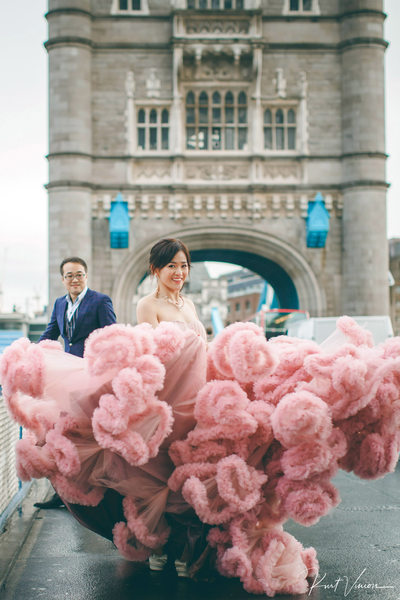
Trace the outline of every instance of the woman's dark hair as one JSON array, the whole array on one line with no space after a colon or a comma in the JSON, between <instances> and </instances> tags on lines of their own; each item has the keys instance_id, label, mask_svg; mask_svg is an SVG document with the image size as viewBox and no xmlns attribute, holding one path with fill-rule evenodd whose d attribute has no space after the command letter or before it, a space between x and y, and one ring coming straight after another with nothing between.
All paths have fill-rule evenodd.
<instances>
[{"instance_id":1,"label":"woman's dark hair","mask_svg":"<svg viewBox=\"0 0 400 600\"><path fill-rule=\"evenodd\" d=\"M86 274L88 270L86 262L82 259L82 258L74 256L75 257L70 257L66 258L61 262L60 267L60 272L62 276L63 274L63 268L65 264L70 262L80 264L84 269Z\"/></svg>"},{"instance_id":2,"label":"woman's dark hair","mask_svg":"<svg viewBox=\"0 0 400 600\"><path fill-rule=\"evenodd\" d=\"M155 270L162 268L172 261L173 257L180 251L184 253L186 257L189 269L191 265L189 249L187 247L181 240L172 238L167 238L159 241L151 248L149 260L149 269L152 274L154 274Z\"/></svg>"}]
</instances>

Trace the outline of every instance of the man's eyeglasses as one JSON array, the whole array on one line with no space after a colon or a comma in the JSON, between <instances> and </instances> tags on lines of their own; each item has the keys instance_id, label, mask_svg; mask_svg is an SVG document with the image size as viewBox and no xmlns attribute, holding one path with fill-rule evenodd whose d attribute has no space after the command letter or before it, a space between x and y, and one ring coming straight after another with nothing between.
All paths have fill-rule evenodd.
<instances>
[{"instance_id":1,"label":"man's eyeglasses","mask_svg":"<svg viewBox=\"0 0 400 600\"><path fill-rule=\"evenodd\" d=\"M63 277L68 281L72 281L73 279L82 280L86 275L86 273L82 272L79 272L75 273L68 273Z\"/></svg>"}]
</instances>

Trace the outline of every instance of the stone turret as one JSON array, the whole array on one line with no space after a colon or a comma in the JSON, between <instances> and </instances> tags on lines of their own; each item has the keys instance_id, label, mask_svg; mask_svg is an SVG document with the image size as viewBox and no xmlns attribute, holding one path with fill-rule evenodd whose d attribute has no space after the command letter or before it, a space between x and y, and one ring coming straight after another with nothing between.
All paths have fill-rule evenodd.
<instances>
[{"instance_id":1,"label":"stone turret","mask_svg":"<svg viewBox=\"0 0 400 600\"><path fill-rule=\"evenodd\" d=\"M386 202L384 116L384 55L387 44L383 38L384 13L382 0L341 0L342 103L342 142L343 228L343 312L349 314L389 314L388 268L388 252L386 236Z\"/></svg>"},{"instance_id":2,"label":"stone turret","mask_svg":"<svg viewBox=\"0 0 400 600\"><path fill-rule=\"evenodd\" d=\"M91 68L92 52L90 0L49 0L49 10L46 16L48 21L49 35L46 45L49 57L49 184L49 236L50 306L60 290L58 266L63 257L74 255L80 256L88 262L90 271L92 246L91 237L91 180L92 164Z\"/></svg>"},{"instance_id":3,"label":"stone turret","mask_svg":"<svg viewBox=\"0 0 400 600\"><path fill-rule=\"evenodd\" d=\"M89 261L91 286L111 296L120 321L134 322L136 289L147 269L149 248L162 236L179 237L187 243L198 260L231 260L251 269L269 281L285 308L301 308L315 316L388 314L388 257L386 235L386 201L384 119L384 75L383 0L316 0L296 3L266 0L227 3L209 1L210 10L202 10L203 2L148 0L137 3L112 0L48 0L50 98L49 203L50 237L50 303L60 291L58 264L67 255L77 254ZM330 228L323 247L307 243L308 203L321 192ZM126 204L126 232L129 217L129 247L110 243L110 211L119 192Z\"/></svg>"}]
</instances>

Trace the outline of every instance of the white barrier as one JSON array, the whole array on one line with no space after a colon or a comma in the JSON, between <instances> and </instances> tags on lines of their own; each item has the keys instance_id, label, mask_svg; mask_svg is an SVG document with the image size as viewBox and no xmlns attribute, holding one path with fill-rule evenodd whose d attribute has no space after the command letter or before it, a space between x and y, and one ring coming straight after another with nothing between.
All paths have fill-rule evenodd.
<instances>
[{"instance_id":1,"label":"white barrier","mask_svg":"<svg viewBox=\"0 0 400 600\"><path fill-rule=\"evenodd\" d=\"M15 444L19 436L19 426L10 417L5 406L3 397L0 397L0 519L15 496L18 492L20 487L15 466Z\"/></svg>"}]
</instances>

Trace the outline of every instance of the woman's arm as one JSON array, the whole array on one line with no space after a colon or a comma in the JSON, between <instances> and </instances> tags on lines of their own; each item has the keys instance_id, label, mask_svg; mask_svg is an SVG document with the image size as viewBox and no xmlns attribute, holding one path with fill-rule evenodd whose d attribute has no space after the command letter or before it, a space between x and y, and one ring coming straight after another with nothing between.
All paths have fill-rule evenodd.
<instances>
[{"instance_id":1,"label":"woman's arm","mask_svg":"<svg viewBox=\"0 0 400 600\"><path fill-rule=\"evenodd\" d=\"M154 328L158 326L159 322L157 317L157 313L155 307L150 298L143 298L138 302L136 311L137 315L137 323L139 324L145 322L151 324Z\"/></svg>"}]
</instances>

